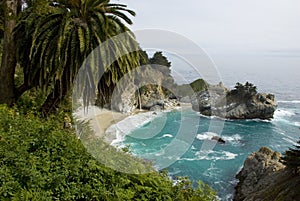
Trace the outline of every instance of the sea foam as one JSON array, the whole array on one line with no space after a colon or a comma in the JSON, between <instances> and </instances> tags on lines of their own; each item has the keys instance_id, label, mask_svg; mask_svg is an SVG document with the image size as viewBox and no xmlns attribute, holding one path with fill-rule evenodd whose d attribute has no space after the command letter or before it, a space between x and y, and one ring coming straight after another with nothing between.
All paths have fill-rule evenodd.
<instances>
[{"instance_id":1,"label":"sea foam","mask_svg":"<svg viewBox=\"0 0 300 201\"><path fill-rule=\"evenodd\" d=\"M281 100L276 102L281 103L287 103L300 104L300 100L296 100L288 101Z\"/></svg>"},{"instance_id":2,"label":"sea foam","mask_svg":"<svg viewBox=\"0 0 300 201\"><path fill-rule=\"evenodd\" d=\"M239 134L235 134L231 136L227 135L224 135L220 136L216 133L210 132L205 132L201 134L197 134L196 138L199 140L211 140L213 136L218 136L225 140L226 143L229 142L233 144L235 144L239 143L242 138Z\"/></svg>"},{"instance_id":3,"label":"sea foam","mask_svg":"<svg viewBox=\"0 0 300 201\"><path fill-rule=\"evenodd\" d=\"M209 152L205 151L205 154L203 151L199 151L195 153L196 158L194 159L197 160L232 160L234 159L239 155L228 151L216 151L210 150Z\"/></svg>"},{"instance_id":4,"label":"sea foam","mask_svg":"<svg viewBox=\"0 0 300 201\"><path fill-rule=\"evenodd\" d=\"M113 135L115 134L116 139L114 139L111 143L111 145L115 146L119 146L124 140L126 135L137 129L150 122L155 118L160 116L164 113L162 112L156 112L156 114L153 114L153 112L148 112L144 113L140 113L135 115L130 116L119 122L110 126L106 131L106 135Z\"/></svg>"},{"instance_id":5,"label":"sea foam","mask_svg":"<svg viewBox=\"0 0 300 201\"><path fill-rule=\"evenodd\" d=\"M276 110L274 114L274 118L286 117L290 117L295 115L295 113L291 111L281 109L277 109L279 110Z\"/></svg>"}]
</instances>

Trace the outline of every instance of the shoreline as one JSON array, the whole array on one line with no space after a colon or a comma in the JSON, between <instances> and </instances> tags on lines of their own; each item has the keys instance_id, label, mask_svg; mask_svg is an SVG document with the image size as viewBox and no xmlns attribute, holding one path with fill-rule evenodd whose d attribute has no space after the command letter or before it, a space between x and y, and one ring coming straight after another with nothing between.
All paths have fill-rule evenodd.
<instances>
[{"instance_id":1,"label":"shoreline","mask_svg":"<svg viewBox=\"0 0 300 201\"><path fill-rule=\"evenodd\" d=\"M81 121L89 121L91 129L93 130L96 136L103 139L107 143L111 145L116 147L123 141L125 136L134 130L150 122L155 118L160 116L165 113L173 110L180 109L191 108L191 104L187 103L180 103L180 106L168 108L164 110L159 111L155 111L141 110L137 109L131 113L122 113L114 111L108 109L100 108L96 106L89 106L86 114L83 108L76 110L73 114L75 118Z\"/></svg>"},{"instance_id":2,"label":"shoreline","mask_svg":"<svg viewBox=\"0 0 300 201\"><path fill-rule=\"evenodd\" d=\"M154 119L164 114L173 110L181 110L193 107L190 103L180 103L180 106L172 107L159 111L153 111L143 110L141 111L137 109L133 114L129 114L128 116L121 120L115 123L110 125L106 130L103 138L105 142L113 146L117 147L124 141L124 137L133 131L142 126L150 122Z\"/></svg>"}]
</instances>

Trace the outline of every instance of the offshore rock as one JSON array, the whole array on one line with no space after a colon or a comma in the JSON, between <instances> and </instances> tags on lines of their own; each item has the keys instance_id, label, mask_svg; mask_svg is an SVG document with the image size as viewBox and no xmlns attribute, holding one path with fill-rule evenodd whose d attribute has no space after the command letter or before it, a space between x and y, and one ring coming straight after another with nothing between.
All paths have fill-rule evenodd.
<instances>
[{"instance_id":1,"label":"offshore rock","mask_svg":"<svg viewBox=\"0 0 300 201\"><path fill-rule=\"evenodd\" d=\"M234 119L253 119L257 118L262 119L269 119L273 118L274 113L277 107L274 96L275 95L269 94L256 93L256 87L253 87L253 85L248 83L245 86L241 85L230 91L221 83L213 86L208 86L207 90L198 92L192 96L192 107L195 111L199 111L201 114L209 116L218 116L223 118Z\"/></svg>"}]
</instances>

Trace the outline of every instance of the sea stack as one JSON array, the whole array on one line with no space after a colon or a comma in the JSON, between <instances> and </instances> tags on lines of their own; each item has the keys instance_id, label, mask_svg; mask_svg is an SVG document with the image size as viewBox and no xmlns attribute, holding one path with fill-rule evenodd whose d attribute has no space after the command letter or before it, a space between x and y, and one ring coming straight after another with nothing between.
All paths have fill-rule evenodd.
<instances>
[{"instance_id":1,"label":"sea stack","mask_svg":"<svg viewBox=\"0 0 300 201\"><path fill-rule=\"evenodd\" d=\"M246 82L245 86L239 83L238 82L233 90L229 90L221 83L217 85L210 85L206 90L195 93L192 98L192 106L195 111L198 111L202 114L208 116L218 116L223 118L232 119L269 119L273 118L274 113L277 107L275 100L274 94L257 93L256 88L253 84Z\"/></svg>"}]
</instances>

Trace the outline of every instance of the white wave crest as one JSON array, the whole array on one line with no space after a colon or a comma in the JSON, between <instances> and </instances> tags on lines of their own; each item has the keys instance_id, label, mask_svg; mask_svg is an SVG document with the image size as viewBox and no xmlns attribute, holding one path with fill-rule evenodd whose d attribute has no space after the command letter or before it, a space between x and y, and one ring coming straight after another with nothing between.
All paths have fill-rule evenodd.
<instances>
[{"instance_id":1,"label":"white wave crest","mask_svg":"<svg viewBox=\"0 0 300 201\"><path fill-rule=\"evenodd\" d=\"M280 109L279 109L275 111L274 115L274 119L284 117L290 117L295 115L295 113L291 111Z\"/></svg>"},{"instance_id":2,"label":"white wave crest","mask_svg":"<svg viewBox=\"0 0 300 201\"><path fill-rule=\"evenodd\" d=\"M295 122L295 126L299 126L300 128L300 122Z\"/></svg>"},{"instance_id":3,"label":"white wave crest","mask_svg":"<svg viewBox=\"0 0 300 201\"><path fill-rule=\"evenodd\" d=\"M202 140L211 140L212 138L212 137L216 136L220 137L225 140L226 144L228 142L234 144L235 144L239 143L242 139L242 137L240 135L236 134L231 136L225 135L219 136L218 134L211 132L204 132L206 133L198 134L196 137L197 139Z\"/></svg>"},{"instance_id":4,"label":"white wave crest","mask_svg":"<svg viewBox=\"0 0 300 201\"><path fill-rule=\"evenodd\" d=\"M154 120L154 119L158 117L162 117L165 112L156 112L156 115L153 115L153 112L148 112L144 113L141 113L126 117L126 118L119 122L110 126L105 132L106 136L114 136L115 134L115 139L111 141L111 145L116 146L120 146L124 140L126 135L127 135L134 131L134 130L139 128Z\"/></svg>"},{"instance_id":5,"label":"white wave crest","mask_svg":"<svg viewBox=\"0 0 300 201\"><path fill-rule=\"evenodd\" d=\"M175 137L171 134L164 134L163 136L159 137L155 138L157 139L167 138L171 138Z\"/></svg>"},{"instance_id":6,"label":"white wave crest","mask_svg":"<svg viewBox=\"0 0 300 201\"><path fill-rule=\"evenodd\" d=\"M114 146L118 146L122 145L122 141L123 142L125 137L120 131L116 129L115 132L115 138L116 139L112 140L111 145Z\"/></svg>"},{"instance_id":7,"label":"white wave crest","mask_svg":"<svg viewBox=\"0 0 300 201\"><path fill-rule=\"evenodd\" d=\"M165 138L168 137L169 138L173 138L173 135L171 134L165 134L161 137Z\"/></svg>"},{"instance_id":8,"label":"white wave crest","mask_svg":"<svg viewBox=\"0 0 300 201\"><path fill-rule=\"evenodd\" d=\"M221 137L227 142L228 141L240 141L242 138L240 135L236 134L232 136L225 136L225 135Z\"/></svg>"},{"instance_id":9,"label":"white wave crest","mask_svg":"<svg viewBox=\"0 0 300 201\"><path fill-rule=\"evenodd\" d=\"M211 151L207 153L203 153L203 151L198 151L200 152L196 152L195 154L197 158L195 159L200 160L232 160L234 159L239 155L237 154L226 151Z\"/></svg>"},{"instance_id":10,"label":"white wave crest","mask_svg":"<svg viewBox=\"0 0 300 201\"><path fill-rule=\"evenodd\" d=\"M204 132L206 133L198 134L197 134L196 138L200 140L208 140L206 139L210 140L212 140L210 139L214 136L218 136L218 134L217 133L209 132Z\"/></svg>"},{"instance_id":11,"label":"white wave crest","mask_svg":"<svg viewBox=\"0 0 300 201\"><path fill-rule=\"evenodd\" d=\"M281 103L289 103L300 104L300 100L296 100L288 101L281 100L276 102Z\"/></svg>"}]
</instances>

